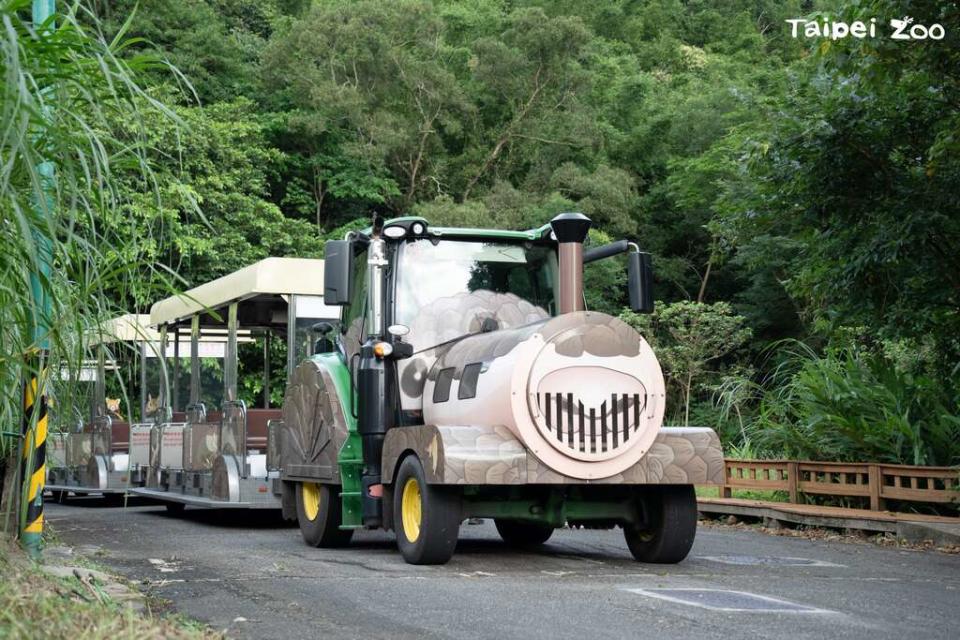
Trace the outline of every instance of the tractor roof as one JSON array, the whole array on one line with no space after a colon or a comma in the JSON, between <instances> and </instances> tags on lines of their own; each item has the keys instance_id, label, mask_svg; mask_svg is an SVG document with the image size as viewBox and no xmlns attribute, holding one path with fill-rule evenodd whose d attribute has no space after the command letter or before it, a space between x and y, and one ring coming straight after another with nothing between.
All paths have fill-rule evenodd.
<instances>
[{"instance_id":1,"label":"tractor roof","mask_svg":"<svg viewBox=\"0 0 960 640\"><path fill-rule=\"evenodd\" d=\"M549 223L537 228L522 231L482 228L454 227L440 227L430 226L426 218L415 216L404 216L385 220L384 226L400 223L409 223L417 221L424 223L427 227L430 235L453 237L466 237L511 240L541 240L551 229ZM368 236L372 231L372 227L367 227L361 231Z\"/></svg>"}]
</instances>

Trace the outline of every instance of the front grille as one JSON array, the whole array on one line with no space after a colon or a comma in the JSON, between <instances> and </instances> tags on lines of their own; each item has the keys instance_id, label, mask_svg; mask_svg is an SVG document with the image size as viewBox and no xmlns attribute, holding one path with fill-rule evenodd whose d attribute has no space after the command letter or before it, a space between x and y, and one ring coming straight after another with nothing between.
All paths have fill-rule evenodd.
<instances>
[{"instance_id":1,"label":"front grille","mask_svg":"<svg viewBox=\"0 0 960 640\"><path fill-rule=\"evenodd\" d=\"M537 393L538 404L549 439L572 450L587 454L598 454L609 453L628 444L631 437L635 435L641 423L640 417L646 405L646 394L613 394L599 406L586 407L573 393Z\"/></svg>"}]
</instances>

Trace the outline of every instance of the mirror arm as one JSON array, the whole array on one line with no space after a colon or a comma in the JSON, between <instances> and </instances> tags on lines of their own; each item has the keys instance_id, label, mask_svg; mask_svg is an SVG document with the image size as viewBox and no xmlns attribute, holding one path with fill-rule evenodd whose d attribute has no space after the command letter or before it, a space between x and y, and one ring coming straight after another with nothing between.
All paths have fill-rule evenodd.
<instances>
[{"instance_id":1,"label":"mirror arm","mask_svg":"<svg viewBox=\"0 0 960 640\"><path fill-rule=\"evenodd\" d=\"M637 253L641 252L639 246L634 242L622 239L613 242L589 249L584 251L583 256L583 263L586 264L599 260L615 256L630 251Z\"/></svg>"}]
</instances>

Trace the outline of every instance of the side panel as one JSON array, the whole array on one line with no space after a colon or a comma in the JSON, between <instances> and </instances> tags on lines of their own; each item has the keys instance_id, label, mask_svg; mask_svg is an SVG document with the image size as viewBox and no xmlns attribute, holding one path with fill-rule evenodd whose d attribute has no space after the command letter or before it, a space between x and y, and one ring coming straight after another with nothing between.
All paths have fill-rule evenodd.
<instances>
[{"instance_id":1,"label":"side panel","mask_svg":"<svg viewBox=\"0 0 960 640\"><path fill-rule=\"evenodd\" d=\"M723 455L719 440L713 430L706 428L662 428L648 454L622 473L602 479L583 480L562 475L552 470L527 451L509 430L503 427L438 427L428 425L394 428L387 433L383 456L384 483L392 482L397 465L405 452L412 451L421 459L430 483L463 485L584 484L723 484Z\"/></svg>"},{"instance_id":2,"label":"side panel","mask_svg":"<svg viewBox=\"0 0 960 640\"><path fill-rule=\"evenodd\" d=\"M280 446L282 474L284 479L311 479L333 484L341 484L340 471L338 467L338 453L347 438L349 429L348 419L338 394L336 384L330 371L330 365L343 367L341 362L328 362L326 356L317 356L300 364L295 370L287 387L283 407L283 423Z\"/></svg>"}]
</instances>

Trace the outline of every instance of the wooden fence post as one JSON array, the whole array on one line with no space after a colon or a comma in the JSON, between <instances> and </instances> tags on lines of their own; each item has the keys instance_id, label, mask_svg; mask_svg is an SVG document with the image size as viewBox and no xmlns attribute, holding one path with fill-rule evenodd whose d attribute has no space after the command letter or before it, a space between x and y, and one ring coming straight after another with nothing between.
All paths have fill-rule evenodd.
<instances>
[{"instance_id":1,"label":"wooden fence post","mask_svg":"<svg viewBox=\"0 0 960 640\"><path fill-rule=\"evenodd\" d=\"M728 462L724 459L723 472L723 483L720 489L720 497L725 498L732 498L732 491L727 482L729 470Z\"/></svg>"},{"instance_id":2,"label":"wooden fence post","mask_svg":"<svg viewBox=\"0 0 960 640\"><path fill-rule=\"evenodd\" d=\"M799 480L798 475L798 463L795 461L787 461L787 477L789 497L789 502L795 504L799 502L798 495L798 484Z\"/></svg>"},{"instance_id":3,"label":"wooden fence post","mask_svg":"<svg viewBox=\"0 0 960 640\"><path fill-rule=\"evenodd\" d=\"M879 465L875 464L868 464L868 480L870 496L870 510L877 511L883 510L885 506L885 502L881 497L881 484L882 480L880 472Z\"/></svg>"}]
</instances>

